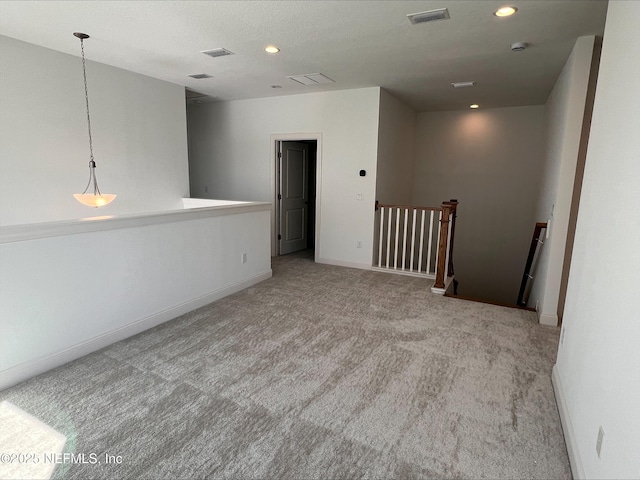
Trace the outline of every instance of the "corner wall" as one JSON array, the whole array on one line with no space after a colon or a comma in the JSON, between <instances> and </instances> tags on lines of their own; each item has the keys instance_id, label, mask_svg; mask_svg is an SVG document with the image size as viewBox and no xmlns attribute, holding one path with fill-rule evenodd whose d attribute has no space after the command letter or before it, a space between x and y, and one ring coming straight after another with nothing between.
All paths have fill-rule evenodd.
<instances>
[{"instance_id":1,"label":"corner wall","mask_svg":"<svg viewBox=\"0 0 640 480\"><path fill-rule=\"evenodd\" d=\"M640 478L640 294L640 111L640 86L630 81L640 70L640 30L636 27L640 14L640 2L610 2L607 17L578 217L558 358L553 375L574 475L578 478L623 479ZM600 456L596 454L596 442L600 426L604 432Z\"/></svg>"},{"instance_id":2,"label":"corner wall","mask_svg":"<svg viewBox=\"0 0 640 480\"><path fill-rule=\"evenodd\" d=\"M544 153L544 110L541 105L469 111L429 112L418 114L416 133L416 160L413 184L412 204L436 206L445 200L455 198L459 200L454 251L456 278L460 281L459 294L465 296L503 303L515 304L535 222L535 208Z\"/></svg>"},{"instance_id":3,"label":"corner wall","mask_svg":"<svg viewBox=\"0 0 640 480\"><path fill-rule=\"evenodd\" d=\"M362 268L371 268L378 135L378 117L380 98L380 88L369 88L265 98L189 106L188 112L190 180L192 195L202 197L274 202L275 172L271 161L272 153L271 134L290 134L321 133L317 160L319 177L318 186L320 234L315 256L318 261ZM365 177L358 176L361 169L368 171ZM359 193L363 195L363 201L356 200ZM362 248L357 248L357 241L362 242Z\"/></svg>"},{"instance_id":4,"label":"corner wall","mask_svg":"<svg viewBox=\"0 0 640 480\"><path fill-rule=\"evenodd\" d=\"M548 222L548 235L541 249L534 280L529 298L529 306L537 306L540 322L547 325L557 325L559 297L575 179L581 142L583 123L595 41L595 36L579 37L545 105L545 112L547 128L547 143L541 191L536 214L536 222Z\"/></svg>"},{"instance_id":5,"label":"corner wall","mask_svg":"<svg viewBox=\"0 0 640 480\"><path fill-rule=\"evenodd\" d=\"M81 193L88 181L89 150L81 58L5 37L0 35L0 95L2 99L0 111L0 226L72 219L96 215L132 214L182 208L182 199L189 194L185 102L183 87L87 60L87 71L94 151L100 188L105 193L114 193L119 196L113 203L98 210L81 205L73 198L72 193ZM90 39L85 45L90 59Z\"/></svg>"},{"instance_id":6,"label":"corner wall","mask_svg":"<svg viewBox=\"0 0 640 480\"><path fill-rule=\"evenodd\" d=\"M406 188L413 184L413 178L415 158L415 147L416 113L410 108L381 88L380 97L376 192L376 200L384 204L411 205L411 188Z\"/></svg>"}]
</instances>

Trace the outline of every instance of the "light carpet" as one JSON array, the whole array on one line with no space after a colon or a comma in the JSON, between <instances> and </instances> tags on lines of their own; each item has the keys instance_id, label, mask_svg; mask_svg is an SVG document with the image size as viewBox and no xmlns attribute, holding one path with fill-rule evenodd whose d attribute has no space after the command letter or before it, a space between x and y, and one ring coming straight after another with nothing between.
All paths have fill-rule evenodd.
<instances>
[{"instance_id":1,"label":"light carpet","mask_svg":"<svg viewBox=\"0 0 640 480\"><path fill-rule=\"evenodd\" d=\"M62 452L66 441L64 436L42 422L7 401L1 401L0 406L0 479L25 479L30 480L50 478L56 466L55 462L56 456Z\"/></svg>"},{"instance_id":2,"label":"light carpet","mask_svg":"<svg viewBox=\"0 0 640 480\"><path fill-rule=\"evenodd\" d=\"M94 454L101 462L58 464L53 478L211 478L250 479L571 478L570 470L550 377L560 330L538 325L532 312L436 296L423 279L316 264L303 255L290 255L273 259L273 278L148 331L1 392L0 400L8 400L67 436L66 452Z\"/></svg>"}]
</instances>

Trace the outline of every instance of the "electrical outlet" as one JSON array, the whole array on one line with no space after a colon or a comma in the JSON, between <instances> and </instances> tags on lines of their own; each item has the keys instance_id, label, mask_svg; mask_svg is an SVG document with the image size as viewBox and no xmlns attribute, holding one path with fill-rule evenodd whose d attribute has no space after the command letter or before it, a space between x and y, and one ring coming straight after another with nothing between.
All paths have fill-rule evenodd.
<instances>
[{"instance_id":1,"label":"electrical outlet","mask_svg":"<svg viewBox=\"0 0 640 480\"><path fill-rule=\"evenodd\" d=\"M365 200L364 199L364 197L363 193L357 193L356 196L356 200L361 201Z\"/></svg>"},{"instance_id":2,"label":"electrical outlet","mask_svg":"<svg viewBox=\"0 0 640 480\"><path fill-rule=\"evenodd\" d=\"M208 186L205 185L204 188L204 192L207 193L208 193Z\"/></svg>"},{"instance_id":3,"label":"electrical outlet","mask_svg":"<svg viewBox=\"0 0 640 480\"><path fill-rule=\"evenodd\" d=\"M242 253L241 258L241 263L243 264L247 263L247 253Z\"/></svg>"},{"instance_id":4,"label":"electrical outlet","mask_svg":"<svg viewBox=\"0 0 640 480\"><path fill-rule=\"evenodd\" d=\"M535 310L537 313L539 305L539 300L537 300L535 306Z\"/></svg>"},{"instance_id":5,"label":"electrical outlet","mask_svg":"<svg viewBox=\"0 0 640 480\"><path fill-rule=\"evenodd\" d=\"M362 243L361 241L357 241L356 243L356 247L358 248L362 248Z\"/></svg>"},{"instance_id":6,"label":"electrical outlet","mask_svg":"<svg viewBox=\"0 0 640 480\"><path fill-rule=\"evenodd\" d=\"M563 326L561 333L561 337L560 344L563 345L564 345L564 342L566 329Z\"/></svg>"},{"instance_id":7,"label":"electrical outlet","mask_svg":"<svg viewBox=\"0 0 640 480\"><path fill-rule=\"evenodd\" d=\"M601 456L601 451L604 434L604 432L602 426L600 426L598 433L596 445L596 451L599 459Z\"/></svg>"}]
</instances>

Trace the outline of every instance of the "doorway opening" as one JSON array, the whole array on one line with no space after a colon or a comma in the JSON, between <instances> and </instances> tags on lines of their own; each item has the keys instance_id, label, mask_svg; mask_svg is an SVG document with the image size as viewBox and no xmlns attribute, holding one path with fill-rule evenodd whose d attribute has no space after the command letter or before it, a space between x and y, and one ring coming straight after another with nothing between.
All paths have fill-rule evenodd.
<instances>
[{"instance_id":1,"label":"doorway opening","mask_svg":"<svg viewBox=\"0 0 640 480\"><path fill-rule=\"evenodd\" d=\"M319 227L319 193L321 138L319 134L272 135L274 158L274 203L272 227L273 234L272 247L272 254L276 256L299 252L314 258L318 251Z\"/></svg>"}]
</instances>

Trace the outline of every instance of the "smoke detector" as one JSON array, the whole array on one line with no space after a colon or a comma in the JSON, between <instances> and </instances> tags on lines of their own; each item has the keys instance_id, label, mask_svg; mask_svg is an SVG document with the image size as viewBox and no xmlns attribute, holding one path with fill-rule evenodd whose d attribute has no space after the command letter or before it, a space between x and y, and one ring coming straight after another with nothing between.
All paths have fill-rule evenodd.
<instances>
[{"instance_id":1,"label":"smoke detector","mask_svg":"<svg viewBox=\"0 0 640 480\"><path fill-rule=\"evenodd\" d=\"M447 7L438 9L406 15L412 24L417 24L435 21L441 20L445 20L450 18L450 16Z\"/></svg>"},{"instance_id":2,"label":"smoke detector","mask_svg":"<svg viewBox=\"0 0 640 480\"><path fill-rule=\"evenodd\" d=\"M522 51L526 49L527 45L526 43L522 42L516 42L511 45L511 50L515 52Z\"/></svg>"}]
</instances>

